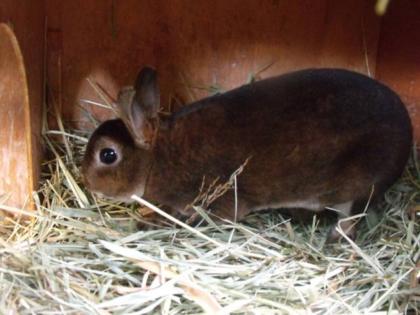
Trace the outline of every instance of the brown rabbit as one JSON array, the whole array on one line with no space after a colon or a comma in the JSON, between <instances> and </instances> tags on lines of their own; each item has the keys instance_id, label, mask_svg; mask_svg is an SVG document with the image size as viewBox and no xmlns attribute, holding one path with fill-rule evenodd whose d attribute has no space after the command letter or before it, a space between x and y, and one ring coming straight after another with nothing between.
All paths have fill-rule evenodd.
<instances>
[{"instance_id":1,"label":"brown rabbit","mask_svg":"<svg viewBox=\"0 0 420 315\"><path fill-rule=\"evenodd\" d=\"M341 69L311 69L294 72L248 84L225 93L206 98L187 106L165 119L158 117L159 95L156 71L147 67L139 73L134 87L121 90L118 105L119 119L106 121L97 128L90 138L82 165L85 182L90 190L118 200L129 200L132 193L165 205L189 217L193 211L187 207L197 195L204 177L209 180L220 178L221 183L249 158L248 163L238 178L237 197L237 219L242 219L248 212L270 208L303 208L315 211L330 207L339 211L341 218L362 211L370 197L379 197L400 176L408 159L412 142L412 128L408 114L398 95L384 85L364 75ZM223 218L233 219L235 214L234 193L228 192L210 206L212 213ZM340 225L352 237L354 231L348 220ZM333 232L332 239L340 235Z\"/></svg>"}]
</instances>

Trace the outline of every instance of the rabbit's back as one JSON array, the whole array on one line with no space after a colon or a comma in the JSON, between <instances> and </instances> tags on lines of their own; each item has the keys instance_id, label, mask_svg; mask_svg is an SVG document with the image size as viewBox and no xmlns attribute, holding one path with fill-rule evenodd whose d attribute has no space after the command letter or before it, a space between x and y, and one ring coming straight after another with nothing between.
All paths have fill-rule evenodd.
<instances>
[{"instance_id":1,"label":"rabbit's back","mask_svg":"<svg viewBox=\"0 0 420 315\"><path fill-rule=\"evenodd\" d=\"M358 128L386 121L406 127L410 131L410 122L405 108L397 94L383 84L364 75L346 70L338 69L309 69L295 72L251 83L227 92L210 97L187 106L173 115L172 119L176 121L186 118L190 120L196 120L191 115L196 112L205 114L220 107L225 119L218 121L222 124L231 123L235 126L239 126L248 122L253 122L252 128L263 124L256 123L263 116L265 121L275 123L275 118L280 118L284 124L289 119L294 121L306 118L307 121L328 123L325 127L341 130L349 128ZM230 128L233 132L236 128Z\"/></svg>"}]
</instances>

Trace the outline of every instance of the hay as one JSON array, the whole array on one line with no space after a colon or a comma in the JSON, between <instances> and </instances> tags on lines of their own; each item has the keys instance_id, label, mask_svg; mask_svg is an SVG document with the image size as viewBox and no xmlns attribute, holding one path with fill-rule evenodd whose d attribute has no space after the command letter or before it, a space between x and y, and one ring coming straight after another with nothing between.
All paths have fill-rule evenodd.
<instances>
[{"instance_id":1,"label":"hay","mask_svg":"<svg viewBox=\"0 0 420 315\"><path fill-rule=\"evenodd\" d=\"M237 224L226 222L218 227L211 225L197 228L166 223L162 228L142 232L136 229L137 222L143 220L140 204L124 205L97 199L81 186L78 166L87 141L86 134L78 131L67 131L62 130L46 131L46 137L50 158L43 166L43 185L34 196L37 208L33 213L11 208L6 209L19 216L5 220L0 226L0 313L6 314L292 314L398 314L419 308L420 227L418 223L420 170L415 156L400 182L388 192L383 203L376 207L384 214L363 216L356 242L347 239L341 244L325 245L325 237L329 228L328 224L315 218L308 224L293 223L278 212L258 213L249 216L244 223ZM32 219L27 224L19 214L30 215ZM58 141L57 135L64 138L66 142Z\"/></svg>"}]
</instances>

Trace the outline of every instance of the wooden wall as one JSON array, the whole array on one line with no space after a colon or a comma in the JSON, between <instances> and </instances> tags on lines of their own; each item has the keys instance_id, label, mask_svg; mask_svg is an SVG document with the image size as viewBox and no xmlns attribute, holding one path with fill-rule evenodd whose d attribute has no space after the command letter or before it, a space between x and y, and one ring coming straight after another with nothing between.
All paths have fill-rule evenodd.
<instances>
[{"instance_id":1,"label":"wooden wall","mask_svg":"<svg viewBox=\"0 0 420 315\"><path fill-rule=\"evenodd\" d=\"M49 52L50 85L59 104L63 103L63 112L66 118L79 122L85 118L79 106L79 99L99 100L97 96L85 79L90 76L115 96L121 85L131 84L139 68L146 64L156 67L160 75L163 105L169 105L171 96L176 95L187 101L205 95L204 91L196 88L189 94L185 85L204 87L215 85L228 89L245 83L250 75L272 64L260 77L265 77L301 68L312 67L343 67L374 75L375 71L377 43L379 37L380 19L373 12L374 1L358 0L333 1L323 0L259 0L197 0L193 1L179 0L144 0L106 1L84 0L58 1L46 0L49 26ZM101 117L110 113L91 106L84 107Z\"/></svg>"},{"instance_id":2,"label":"wooden wall","mask_svg":"<svg viewBox=\"0 0 420 315\"><path fill-rule=\"evenodd\" d=\"M377 58L377 78L387 84L399 93L410 112L415 131L415 138L420 145L420 0L392 0L388 9L388 13L384 17L382 23Z\"/></svg>"}]
</instances>

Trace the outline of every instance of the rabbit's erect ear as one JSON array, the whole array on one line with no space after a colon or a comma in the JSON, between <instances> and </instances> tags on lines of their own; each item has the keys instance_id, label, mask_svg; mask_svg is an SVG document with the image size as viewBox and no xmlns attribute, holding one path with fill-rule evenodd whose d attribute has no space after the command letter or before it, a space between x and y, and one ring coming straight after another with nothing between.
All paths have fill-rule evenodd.
<instances>
[{"instance_id":1,"label":"rabbit's erect ear","mask_svg":"<svg viewBox=\"0 0 420 315\"><path fill-rule=\"evenodd\" d=\"M144 67L139 73L136 79L135 85L134 87L136 92L135 99L137 106L140 106L142 110L148 118L156 117L159 109L160 103L160 95L157 77L157 71L149 67Z\"/></svg>"},{"instance_id":2,"label":"rabbit's erect ear","mask_svg":"<svg viewBox=\"0 0 420 315\"><path fill-rule=\"evenodd\" d=\"M160 98L156 70L145 66L139 73L136 80L134 88L123 88L118 96L117 113L124 122L134 139L137 145L148 148L152 142L158 125L158 111L160 102Z\"/></svg>"}]
</instances>

